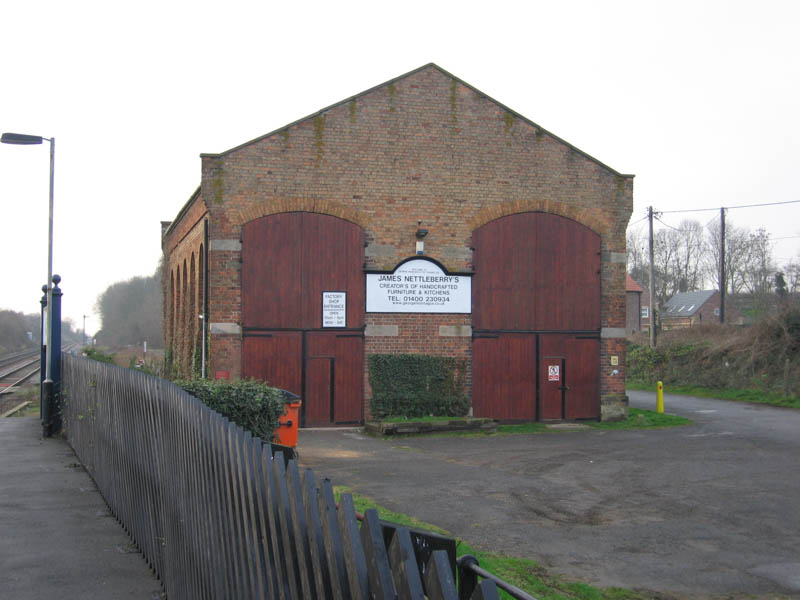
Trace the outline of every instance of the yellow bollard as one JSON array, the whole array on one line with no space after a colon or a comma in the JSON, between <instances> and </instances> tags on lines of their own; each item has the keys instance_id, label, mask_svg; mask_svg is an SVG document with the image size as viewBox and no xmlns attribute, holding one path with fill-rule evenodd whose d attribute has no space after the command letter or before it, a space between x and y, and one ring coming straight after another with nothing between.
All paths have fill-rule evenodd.
<instances>
[{"instance_id":1,"label":"yellow bollard","mask_svg":"<svg viewBox=\"0 0 800 600\"><path fill-rule=\"evenodd\" d=\"M657 383L657 401L656 412L662 415L664 411L663 390L663 384L660 380Z\"/></svg>"}]
</instances>

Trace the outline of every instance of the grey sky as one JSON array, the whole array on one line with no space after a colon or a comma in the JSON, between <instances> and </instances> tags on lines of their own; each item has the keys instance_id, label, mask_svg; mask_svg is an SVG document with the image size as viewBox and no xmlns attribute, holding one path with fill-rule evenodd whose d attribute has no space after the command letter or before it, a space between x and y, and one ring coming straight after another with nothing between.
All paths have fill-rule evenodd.
<instances>
[{"instance_id":1,"label":"grey sky","mask_svg":"<svg viewBox=\"0 0 800 600\"><path fill-rule=\"evenodd\" d=\"M800 3L791 1L733 2L372 2L310 3L145 1L132 4L77 1L5 3L1 9L0 130L56 137L54 270L63 276L64 314L80 325L84 313L90 333L101 325L92 310L97 296L112 282L154 272L160 253L159 221L172 219L200 182L200 153L224 151L431 61L617 170L635 174L633 223L644 216L647 205L666 210L800 200ZM0 252L3 258L0 307L35 313L46 271L48 147L0 145ZM800 204L729 212L734 225L766 228L776 240L775 257L781 264L800 255ZM665 215L664 221L676 226L686 216L707 223L715 213Z\"/></svg>"}]
</instances>

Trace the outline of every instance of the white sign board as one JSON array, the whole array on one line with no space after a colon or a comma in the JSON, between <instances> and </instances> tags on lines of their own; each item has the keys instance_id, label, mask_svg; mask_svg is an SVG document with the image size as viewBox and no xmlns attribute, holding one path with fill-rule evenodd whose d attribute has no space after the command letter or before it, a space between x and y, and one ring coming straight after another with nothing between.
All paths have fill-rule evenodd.
<instances>
[{"instance_id":1,"label":"white sign board","mask_svg":"<svg viewBox=\"0 0 800 600\"><path fill-rule=\"evenodd\" d=\"M322 292L322 327L346 327L346 292Z\"/></svg>"},{"instance_id":2,"label":"white sign board","mask_svg":"<svg viewBox=\"0 0 800 600\"><path fill-rule=\"evenodd\" d=\"M423 259L413 259L402 264L392 273L366 274L366 311L373 313L471 313L471 277L462 275L447 275L436 263Z\"/></svg>"},{"instance_id":3,"label":"white sign board","mask_svg":"<svg viewBox=\"0 0 800 600\"><path fill-rule=\"evenodd\" d=\"M556 382L560 381L560 367L557 365L548 365L548 381L552 382Z\"/></svg>"}]
</instances>

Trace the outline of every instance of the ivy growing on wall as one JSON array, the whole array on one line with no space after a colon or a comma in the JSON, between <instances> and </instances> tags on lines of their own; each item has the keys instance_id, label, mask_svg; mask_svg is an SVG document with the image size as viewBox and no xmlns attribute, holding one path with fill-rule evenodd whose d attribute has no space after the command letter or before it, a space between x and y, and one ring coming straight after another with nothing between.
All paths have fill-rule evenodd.
<instances>
[{"instance_id":1,"label":"ivy growing on wall","mask_svg":"<svg viewBox=\"0 0 800 600\"><path fill-rule=\"evenodd\" d=\"M410 417L433 416L464 416L469 408L465 387L466 362L462 359L424 355L408 354L377 354L369 356L369 376L372 389L371 412L374 418L382 418L392 416Z\"/></svg>"}]
</instances>

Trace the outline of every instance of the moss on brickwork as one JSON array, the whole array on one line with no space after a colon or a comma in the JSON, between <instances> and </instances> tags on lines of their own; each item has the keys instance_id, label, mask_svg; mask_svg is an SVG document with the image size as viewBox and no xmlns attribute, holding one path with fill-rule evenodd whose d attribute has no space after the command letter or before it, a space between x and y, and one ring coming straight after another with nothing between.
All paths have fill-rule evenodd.
<instances>
[{"instance_id":1,"label":"moss on brickwork","mask_svg":"<svg viewBox=\"0 0 800 600\"><path fill-rule=\"evenodd\" d=\"M512 128L514 123L514 117L511 113L505 112L503 116L505 127L505 133L510 134Z\"/></svg>"},{"instance_id":2,"label":"moss on brickwork","mask_svg":"<svg viewBox=\"0 0 800 600\"><path fill-rule=\"evenodd\" d=\"M351 100L348 105L349 111L349 116L350 122L354 124L356 123L357 109L357 104L356 100Z\"/></svg>"},{"instance_id":3,"label":"moss on brickwork","mask_svg":"<svg viewBox=\"0 0 800 600\"><path fill-rule=\"evenodd\" d=\"M394 83L390 83L387 87L387 92L389 97L390 109L389 107L390 112L394 112L395 110L394 100L397 93L397 90Z\"/></svg>"},{"instance_id":4,"label":"moss on brickwork","mask_svg":"<svg viewBox=\"0 0 800 600\"><path fill-rule=\"evenodd\" d=\"M325 119L325 115L319 115L315 117L313 122L315 135L315 145L318 159L322 159L324 152L324 141Z\"/></svg>"},{"instance_id":5,"label":"moss on brickwork","mask_svg":"<svg viewBox=\"0 0 800 600\"><path fill-rule=\"evenodd\" d=\"M214 203L221 205L224 201L224 175L223 170L220 166L215 174L212 182L213 198Z\"/></svg>"},{"instance_id":6,"label":"moss on brickwork","mask_svg":"<svg viewBox=\"0 0 800 600\"><path fill-rule=\"evenodd\" d=\"M457 106L457 84L456 80L452 80L450 86L450 100L451 120L454 127L458 123Z\"/></svg>"}]
</instances>

